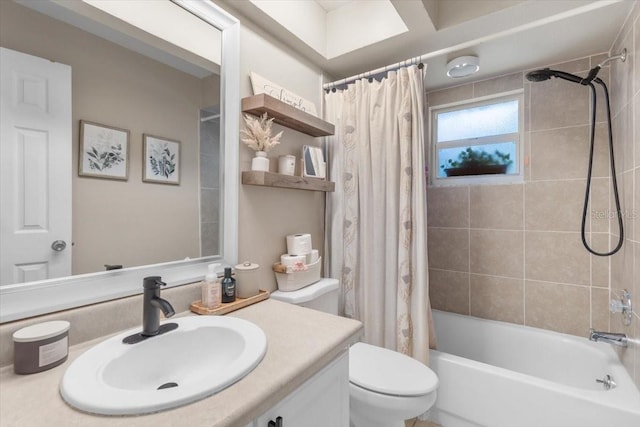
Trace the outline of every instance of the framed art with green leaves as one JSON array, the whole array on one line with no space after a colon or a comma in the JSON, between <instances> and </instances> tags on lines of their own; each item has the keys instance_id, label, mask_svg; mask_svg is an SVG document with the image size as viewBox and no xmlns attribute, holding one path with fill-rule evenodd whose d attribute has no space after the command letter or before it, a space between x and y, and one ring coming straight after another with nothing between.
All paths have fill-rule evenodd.
<instances>
[{"instance_id":1,"label":"framed art with green leaves","mask_svg":"<svg viewBox=\"0 0 640 427\"><path fill-rule=\"evenodd\" d=\"M145 182L180 185L180 142L161 137L143 134L143 181Z\"/></svg>"},{"instance_id":2,"label":"framed art with green leaves","mask_svg":"<svg viewBox=\"0 0 640 427\"><path fill-rule=\"evenodd\" d=\"M88 121L80 120L79 164L78 175L82 176L118 180L128 180L129 131L127 130Z\"/></svg>"}]
</instances>

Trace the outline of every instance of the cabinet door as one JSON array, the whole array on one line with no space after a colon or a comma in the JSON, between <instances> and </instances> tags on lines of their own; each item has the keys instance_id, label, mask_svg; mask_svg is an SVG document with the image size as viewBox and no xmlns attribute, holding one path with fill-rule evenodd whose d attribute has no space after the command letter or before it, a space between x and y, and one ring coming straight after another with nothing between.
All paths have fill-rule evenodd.
<instances>
[{"instance_id":1,"label":"cabinet door","mask_svg":"<svg viewBox=\"0 0 640 427\"><path fill-rule=\"evenodd\" d=\"M269 421L275 422L278 416L282 418L280 427L349 427L349 398L348 375L348 352L345 352L300 387L255 421L255 427L269 427Z\"/></svg>"}]
</instances>

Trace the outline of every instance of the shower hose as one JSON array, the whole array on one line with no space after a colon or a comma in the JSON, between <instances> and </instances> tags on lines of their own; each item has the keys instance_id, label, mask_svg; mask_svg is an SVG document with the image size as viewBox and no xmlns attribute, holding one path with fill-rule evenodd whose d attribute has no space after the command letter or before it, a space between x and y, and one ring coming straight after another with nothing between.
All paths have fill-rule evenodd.
<instances>
[{"instance_id":1,"label":"shower hose","mask_svg":"<svg viewBox=\"0 0 640 427\"><path fill-rule=\"evenodd\" d=\"M624 240L624 233L622 213L620 203L615 166L611 118L609 95L608 90L604 82L599 77L592 80L602 86L604 92L607 117L608 135L609 152L612 183L616 208L616 214L619 231L619 237L618 242L615 248L608 252L598 252L590 247L586 237L586 226L591 186L594 153L596 112L597 99L595 86L590 81L587 85L591 88L591 106L590 148L586 188L581 226L581 233L582 243L589 252L597 256L610 256L618 252L622 247Z\"/></svg>"}]
</instances>

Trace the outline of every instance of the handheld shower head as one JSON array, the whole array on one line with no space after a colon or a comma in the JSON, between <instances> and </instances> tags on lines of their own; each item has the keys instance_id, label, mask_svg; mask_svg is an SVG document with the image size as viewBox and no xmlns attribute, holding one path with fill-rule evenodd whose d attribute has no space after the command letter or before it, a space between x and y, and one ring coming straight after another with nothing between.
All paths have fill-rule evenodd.
<instances>
[{"instance_id":1,"label":"handheld shower head","mask_svg":"<svg viewBox=\"0 0 640 427\"><path fill-rule=\"evenodd\" d=\"M544 68L546 69L535 70L528 73L526 75L527 80L531 81L532 82L539 82L547 80L551 78L552 76L552 71L548 68Z\"/></svg>"},{"instance_id":2,"label":"handheld shower head","mask_svg":"<svg viewBox=\"0 0 640 427\"><path fill-rule=\"evenodd\" d=\"M557 70L552 70L548 68L544 68L546 69L535 70L528 73L526 75L527 80L534 82L539 82L547 80L553 77L559 78L576 83L580 83L584 84L582 78L578 76L565 72Z\"/></svg>"}]
</instances>

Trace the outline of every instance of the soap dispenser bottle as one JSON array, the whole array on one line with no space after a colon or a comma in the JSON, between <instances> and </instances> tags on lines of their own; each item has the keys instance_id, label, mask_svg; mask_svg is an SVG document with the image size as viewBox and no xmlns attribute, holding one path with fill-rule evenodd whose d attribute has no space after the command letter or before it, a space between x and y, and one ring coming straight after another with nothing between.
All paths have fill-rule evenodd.
<instances>
[{"instance_id":1,"label":"soap dispenser bottle","mask_svg":"<svg viewBox=\"0 0 640 427\"><path fill-rule=\"evenodd\" d=\"M235 301L236 297L236 292L235 279L231 278L231 273L232 269L228 266L224 271L224 277L222 280L222 303L229 303Z\"/></svg>"},{"instance_id":2,"label":"soap dispenser bottle","mask_svg":"<svg viewBox=\"0 0 640 427\"><path fill-rule=\"evenodd\" d=\"M221 288L221 284L218 278L216 269L221 265L216 263L208 265L208 271L205 277L205 279L202 285L202 305L210 309L216 308L220 306L222 301Z\"/></svg>"}]
</instances>

